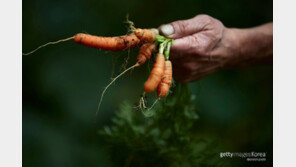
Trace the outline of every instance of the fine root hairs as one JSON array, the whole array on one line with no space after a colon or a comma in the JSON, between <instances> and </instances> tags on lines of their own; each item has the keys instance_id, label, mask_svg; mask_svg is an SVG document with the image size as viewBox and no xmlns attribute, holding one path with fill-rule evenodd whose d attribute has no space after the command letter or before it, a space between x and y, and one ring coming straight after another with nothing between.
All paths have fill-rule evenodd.
<instances>
[{"instance_id":1,"label":"fine root hairs","mask_svg":"<svg viewBox=\"0 0 296 167\"><path fill-rule=\"evenodd\" d=\"M144 110L147 108L145 102L146 104L145 95L145 91L141 96L139 103L139 109L141 110L145 109Z\"/></svg>"},{"instance_id":2,"label":"fine root hairs","mask_svg":"<svg viewBox=\"0 0 296 167\"><path fill-rule=\"evenodd\" d=\"M152 109L156 103L161 99L159 98L157 98L153 103L151 106L151 107L148 108L146 105L145 95L145 91L141 96L139 103L140 110L141 109L145 109L143 110L147 109L148 111Z\"/></svg>"},{"instance_id":3,"label":"fine root hairs","mask_svg":"<svg viewBox=\"0 0 296 167\"><path fill-rule=\"evenodd\" d=\"M121 76L130 70L140 65L138 63L128 68L114 78L112 80L104 89L101 95L100 100L98 106L98 108L95 115L97 118L97 115L99 111L104 95L106 91L112 84L113 83Z\"/></svg>"},{"instance_id":4,"label":"fine root hairs","mask_svg":"<svg viewBox=\"0 0 296 167\"><path fill-rule=\"evenodd\" d=\"M154 102L150 108L148 108L148 111L152 109L156 103L161 99L159 98L157 98Z\"/></svg>"},{"instance_id":5,"label":"fine root hairs","mask_svg":"<svg viewBox=\"0 0 296 167\"><path fill-rule=\"evenodd\" d=\"M64 39L62 39L57 41L51 42L49 42L38 47L30 52L26 53L21 54L23 55L29 55L46 46L51 45L57 44L61 42L64 42L69 40L74 39L74 36Z\"/></svg>"},{"instance_id":6,"label":"fine root hairs","mask_svg":"<svg viewBox=\"0 0 296 167\"><path fill-rule=\"evenodd\" d=\"M121 64L121 69L124 70L125 70L129 60L130 56L130 47L127 51L127 55L124 59L124 61L122 65Z\"/></svg>"},{"instance_id":7,"label":"fine root hairs","mask_svg":"<svg viewBox=\"0 0 296 167\"><path fill-rule=\"evenodd\" d=\"M155 113L156 112L152 110L155 105L160 99L161 98L157 98L149 108L147 110L147 107L145 103L146 103L145 99L143 95L145 95L144 93L140 99L139 106L138 106L142 113L145 117L150 117L154 115Z\"/></svg>"},{"instance_id":8,"label":"fine root hairs","mask_svg":"<svg viewBox=\"0 0 296 167\"><path fill-rule=\"evenodd\" d=\"M133 31L137 28L135 28L135 24L131 21L129 19L129 14L127 14L126 17L126 21L123 22L126 23L128 26L128 33L130 33L135 32Z\"/></svg>"}]
</instances>

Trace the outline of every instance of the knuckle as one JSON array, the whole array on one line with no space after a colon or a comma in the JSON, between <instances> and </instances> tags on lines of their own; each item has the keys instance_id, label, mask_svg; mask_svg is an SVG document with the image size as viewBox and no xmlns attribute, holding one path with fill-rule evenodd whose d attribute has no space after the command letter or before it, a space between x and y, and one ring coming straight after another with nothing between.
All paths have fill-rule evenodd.
<instances>
[{"instance_id":1,"label":"knuckle","mask_svg":"<svg viewBox=\"0 0 296 167\"><path fill-rule=\"evenodd\" d=\"M217 25L220 26L224 26L224 25L220 20L216 19L214 19Z\"/></svg>"},{"instance_id":2,"label":"knuckle","mask_svg":"<svg viewBox=\"0 0 296 167\"><path fill-rule=\"evenodd\" d=\"M213 18L210 25L211 25L214 27L212 28L218 31L222 30L224 26L222 22L219 20Z\"/></svg>"},{"instance_id":3,"label":"knuckle","mask_svg":"<svg viewBox=\"0 0 296 167\"><path fill-rule=\"evenodd\" d=\"M206 19L211 18L209 15L205 14L201 14L197 15L193 18L197 18L202 19L200 18Z\"/></svg>"},{"instance_id":4,"label":"knuckle","mask_svg":"<svg viewBox=\"0 0 296 167\"><path fill-rule=\"evenodd\" d=\"M209 25L214 25L216 23L216 19L212 18L208 18L208 21Z\"/></svg>"},{"instance_id":5,"label":"knuckle","mask_svg":"<svg viewBox=\"0 0 296 167\"><path fill-rule=\"evenodd\" d=\"M215 24L215 22L216 22L214 18L208 15L204 14L199 14L201 15L198 15L194 18L197 19L204 24L204 27L208 27Z\"/></svg>"}]
</instances>

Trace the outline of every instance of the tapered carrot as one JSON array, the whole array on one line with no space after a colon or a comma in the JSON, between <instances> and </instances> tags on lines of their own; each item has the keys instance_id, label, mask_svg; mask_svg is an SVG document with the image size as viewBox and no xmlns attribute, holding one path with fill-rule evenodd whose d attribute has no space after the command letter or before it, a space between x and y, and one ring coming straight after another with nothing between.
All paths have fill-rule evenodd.
<instances>
[{"instance_id":1,"label":"tapered carrot","mask_svg":"<svg viewBox=\"0 0 296 167\"><path fill-rule=\"evenodd\" d=\"M164 71L165 62L165 58L163 54L158 53L156 57L156 61L153 66L153 69L152 69L148 79L147 80L144 85L144 89L146 93L153 92L156 88L160 82L162 78Z\"/></svg>"},{"instance_id":2,"label":"tapered carrot","mask_svg":"<svg viewBox=\"0 0 296 167\"><path fill-rule=\"evenodd\" d=\"M35 49L27 53L23 53L22 55L24 55L24 56L32 54L40 49L49 45L54 45L59 43L68 41L74 39L74 36L67 38L56 41L50 42L47 43L39 46Z\"/></svg>"},{"instance_id":3,"label":"tapered carrot","mask_svg":"<svg viewBox=\"0 0 296 167\"><path fill-rule=\"evenodd\" d=\"M141 29L139 28L134 30L134 34L143 42L149 42L151 43L155 41L156 39L157 33L158 35L158 30L156 29Z\"/></svg>"},{"instance_id":4,"label":"tapered carrot","mask_svg":"<svg viewBox=\"0 0 296 167\"><path fill-rule=\"evenodd\" d=\"M139 53L137 57L137 63L140 65L144 64L148 59L150 59L152 52L156 49L156 45L153 43L146 43L142 45L139 51Z\"/></svg>"},{"instance_id":5,"label":"tapered carrot","mask_svg":"<svg viewBox=\"0 0 296 167\"><path fill-rule=\"evenodd\" d=\"M80 44L87 46L110 51L118 51L136 47L142 45L139 43L141 43L140 39L134 34L122 35L124 36L107 37L97 36L83 33L79 33L74 36L64 39L53 42L49 42L45 44L38 47L32 51L28 53L23 53L23 55L29 55L46 46L56 44L62 42L68 41L72 39L77 43Z\"/></svg>"},{"instance_id":6,"label":"tapered carrot","mask_svg":"<svg viewBox=\"0 0 296 167\"><path fill-rule=\"evenodd\" d=\"M111 37L105 37L97 36L81 33L74 35L74 41L79 44L104 50L113 51L118 51L136 47L137 46L140 44L140 39L134 34L130 34L121 36Z\"/></svg>"},{"instance_id":7,"label":"tapered carrot","mask_svg":"<svg viewBox=\"0 0 296 167\"><path fill-rule=\"evenodd\" d=\"M169 91L171 85L172 79L172 64L170 60L166 60L165 63L165 67L164 74L157 88L157 94L159 98L160 98L166 95Z\"/></svg>"}]
</instances>

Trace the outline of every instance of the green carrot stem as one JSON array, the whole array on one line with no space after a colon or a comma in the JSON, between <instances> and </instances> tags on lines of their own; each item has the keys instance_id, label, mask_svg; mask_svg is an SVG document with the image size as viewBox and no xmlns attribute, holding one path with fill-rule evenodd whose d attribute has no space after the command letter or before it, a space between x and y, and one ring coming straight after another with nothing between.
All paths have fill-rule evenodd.
<instances>
[{"instance_id":1,"label":"green carrot stem","mask_svg":"<svg viewBox=\"0 0 296 167\"><path fill-rule=\"evenodd\" d=\"M159 54L163 54L166 44L166 42L162 42L161 44L160 42L159 49Z\"/></svg>"},{"instance_id":2,"label":"green carrot stem","mask_svg":"<svg viewBox=\"0 0 296 167\"><path fill-rule=\"evenodd\" d=\"M170 49L172 43L171 39L167 44L166 49L164 54L167 61L169 59Z\"/></svg>"},{"instance_id":3,"label":"green carrot stem","mask_svg":"<svg viewBox=\"0 0 296 167\"><path fill-rule=\"evenodd\" d=\"M161 35L157 35L156 37L156 41L160 43L164 42L168 39L167 38Z\"/></svg>"}]
</instances>

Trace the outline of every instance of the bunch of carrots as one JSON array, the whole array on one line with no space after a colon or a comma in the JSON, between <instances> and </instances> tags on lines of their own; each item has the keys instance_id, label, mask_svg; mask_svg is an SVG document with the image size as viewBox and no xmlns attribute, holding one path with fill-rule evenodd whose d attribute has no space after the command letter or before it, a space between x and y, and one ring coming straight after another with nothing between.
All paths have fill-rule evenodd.
<instances>
[{"instance_id":1,"label":"bunch of carrots","mask_svg":"<svg viewBox=\"0 0 296 167\"><path fill-rule=\"evenodd\" d=\"M144 91L143 96L146 93L150 93L157 90L158 99L163 97L169 92L172 81L172 64L169 58L170 48L173 42L173 40L160 35L156 29L136 29L134 28L130 34L121 36L109 37L96 36L88 34L83 33L79 33L72 37L54 42L50 42L46 44L41 46L29 53L24 54L22 55L27 55L31 54L41 48L50 44L54 44L72 39L77 43L90 47L104 50L113 51L118 51L125 50L137 47L140 47L139 53L137 57L137 62L132 66L124 71L115 78L109 84L104 90L101 96L99 104L98 109L99 110L104 94L108 87L119 77L128 71L134 68L143 65L151 57L152 53L158 50L154 64L150 74L147 80L144 84ZM146 108L145 103L142 103L143 107Z\"/></svg>"}]
</instances>

